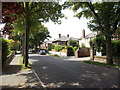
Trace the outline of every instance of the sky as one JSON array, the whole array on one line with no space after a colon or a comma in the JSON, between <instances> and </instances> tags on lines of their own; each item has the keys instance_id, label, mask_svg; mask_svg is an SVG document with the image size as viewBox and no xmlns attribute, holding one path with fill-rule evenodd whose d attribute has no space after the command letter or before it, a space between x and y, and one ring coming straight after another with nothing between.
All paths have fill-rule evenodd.
<instances>
[{"instance_id":1,"label":"sky","mask_svg":"<svg viewBox=\"0 0 120 90\"><path fill-rule=\"evenodd\" d=\"M61 24L55 24L51 21L47 23L44 23L44 24L48 29L50 33L50 36L53 37L48 40L53 40L57 38L58 38L58 34L65 35L66 37L68 33L70 37L79 38L82 36L82 31L84 28L86 36L87 34L91 33L91 32L87 26L87 24L88 20L85 18L78 19L77 17L74 17L75 14L72 10L66 9L62 11L65 15L67 18L68 19L63 18L62 20L61 18L62 22ZM0 28L2 28L4 25L5 24L0 24Z\"/></svg>"},{"instance_id":2,"label":"sky","mask_svg":"<svg viewBox=\"0 0 120 90\"><path fill-rule=\"evenodd\" d=\"M44 27L45 25L48 29L50 33L50 36L53 37L49 39L52 40L58 38L58 34L65 35L66 37L68 33L70 37L80 38L82 35L82 30L84 29L85 30L85 34L87 34L91 33L91 32L87 26L87 24L88 20L85 18L78 19L77 17L74 17L74 13L75 14L72 10L66 9L62 11L65 15L65 17L66 15L68 19L63 18L62 20L61 18L62 22L61 24L55 24L51 21L47 23L44 23Z\"/></svg>"}]
</instances>

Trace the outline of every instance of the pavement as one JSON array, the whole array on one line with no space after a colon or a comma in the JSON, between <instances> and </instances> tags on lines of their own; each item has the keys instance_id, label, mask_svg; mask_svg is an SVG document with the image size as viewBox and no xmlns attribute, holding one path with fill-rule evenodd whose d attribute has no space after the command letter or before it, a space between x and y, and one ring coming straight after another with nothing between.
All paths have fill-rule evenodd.
<instances>
[{"instance_id":1,"label":"pavement","mask_svg":"<svg viewBox=\"0 0 120 90\"><path fill-rule=\"evenodd\" d=\"M104 67L88 64L81 62L80 63L81 59L77 59L73 57L56 57L43 55L35 54L31 54L30 56L30 60L32 63L32 67L33 69L36 73L38 77L46 88L118 88L119 86L119 77L120 70L114 68L110 68ZM90 58L86 58L86 61L88 59ZM83 61L85 58L82 58Z\"/></svg>"},{"instance_id":2,"label":"pavement","mask_svg":"<svg viewBox=\"0 0 120 90\"><path fill-rule=\"evenodd\" d=\"M19 67L19 60L18 62L20 55L16 55L14 59L12 61L8 67L4 68L1 77L0 75L1 84L0 82L0 87L5 88L42 88L41 84L37 78L33 70L31 69L21 69L21 67Z\"/></svg>"}]
</instances>

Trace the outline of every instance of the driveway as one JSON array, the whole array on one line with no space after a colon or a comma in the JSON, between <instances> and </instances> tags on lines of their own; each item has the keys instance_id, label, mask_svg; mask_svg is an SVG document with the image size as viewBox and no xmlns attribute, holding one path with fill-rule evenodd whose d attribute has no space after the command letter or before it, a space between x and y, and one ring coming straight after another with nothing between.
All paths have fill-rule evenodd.
<instances>
[{"instance_id":1,"label":"driveway","mask_svg":"<svg viewBox=\"0 0 120 90\"><path fill-rule=\"evenodd\" d=\"M118 88L118 74L120 71L116 69L102 67L94 65L88 64L81 62L78 60L71 59L67 58L55 57L43 55L35 54L29 54L31 63L32 61L32 66L38 77L42 81L45 86L45 87L52 88L86 88Z\"/></svg>"}]
</instances>

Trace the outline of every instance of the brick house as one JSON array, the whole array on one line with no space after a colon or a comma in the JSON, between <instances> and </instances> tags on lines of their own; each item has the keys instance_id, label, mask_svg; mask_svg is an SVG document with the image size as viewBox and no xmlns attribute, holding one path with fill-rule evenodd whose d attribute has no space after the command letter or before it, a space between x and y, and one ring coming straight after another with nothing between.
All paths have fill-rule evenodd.
<instances>
[{"instance_id":1,"label":"brick house","mask_svg":"<svg viewBox=\"0 0 120 90\"><path fill-rule=\"evenodd\" d=\"M69 34L66 36L59 34L59 38L56 39L52 41L53 45L65 45L65 46L69 45L68 42L70 40L80 41L77 39L79 38L69 37Z\"/></svg>"}]
</instances>

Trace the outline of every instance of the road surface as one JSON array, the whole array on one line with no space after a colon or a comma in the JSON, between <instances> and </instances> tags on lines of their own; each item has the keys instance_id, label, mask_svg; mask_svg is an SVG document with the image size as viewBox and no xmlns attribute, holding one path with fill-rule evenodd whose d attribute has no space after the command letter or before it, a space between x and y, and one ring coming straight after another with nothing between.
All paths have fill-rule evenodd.
<instances>
[{"instance_id":1,"label":"road surface","mask_svg":"<svg viewBox=\"0 0 120 90\"><path fill-rule=\"evenodd\" d=\"M38 76L45 86L45 87L52 88L118 88L118 72L120 72L119 70L115 69L102 67L94 65L84 63L79 61L67 59L68 58L55 57L43 55L35 54L29 54L30 58L29 58L32 63L32 66L34 70Z\"/></svg>"}]
</instances>

